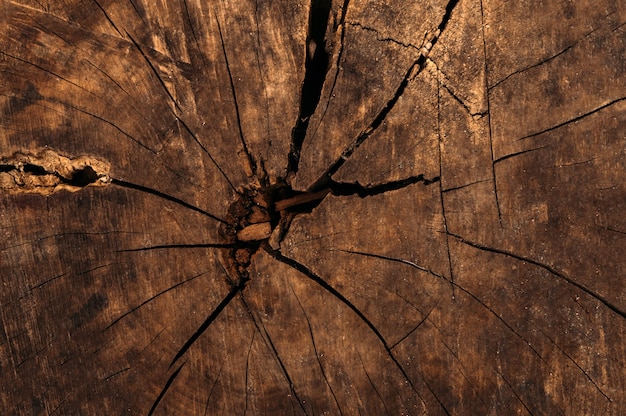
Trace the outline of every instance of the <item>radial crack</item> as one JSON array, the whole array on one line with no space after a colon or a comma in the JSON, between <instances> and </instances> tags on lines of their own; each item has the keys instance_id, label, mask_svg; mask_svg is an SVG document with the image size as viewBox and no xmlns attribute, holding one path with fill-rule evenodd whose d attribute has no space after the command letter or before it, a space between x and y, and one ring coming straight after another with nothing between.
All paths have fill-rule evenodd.
<instances>
[{"instance_id":1,"label":"radial crack","mask_svg":"<svg viewBox=\"0 0 626 416\"><path fill-rule=\"evenodd\" d=\"M517 141L525 140L557 129L564 126L574 123L586 117L603 110L609 107L622 101L626 100L626 97L620 97L593 109L589 111L578 116L563 122L551 127L547 128L535 133L533 133L517 139Z\"/></svg>"},{"instance_id":2,"label":"radial crack","mask_svg":"<svg viewBox=\"0 0 626 416\"><path fill-rule=\"evenodd\" d=\"M609 403L614 401L603 391L600 388L587 371L584 370L578 362L577 362L562 348L546 333L540 328L538 329L559 351L562 354L577 367L588 380L596 389L600 394L606 398Z\"/></svg>"},{"instance_id":3,"label":"radial crack","mask_svg":"<svg viewBox=\"0 0 626 416\"><path fill-rule=\"evenodd\" d=\"M187 351L193 344L208 328L217 318L225 308L239 292L243 290L247 281L242 279L238 284L233 287L230 291L207 318L197 330L185 343L174 357L169 365L170 369Z\"/></svg>"},{"instance_id":4,"label":"radial crack","mask_svg":"<svg viewBox=\"0 0 626 416\"><path fill-rule=\"evenodd\" d=\"M427 35L418 56L408 69L393 95L376 115L368 127L361 131L357 137L345 148L339 157L322 175L314 184L309 187L309 191L313 191L320 190L325 184L343 165L354 152L374 133L387 117L405 91L410 81L416 77L424 67L431 49L435 46L441 34L445 29L459 0L450 0L446 6L444 15L436 30Z\"/></svg>"},{"instance_id":5,"label":"radial crack","mask_svg":"<svg viewBox=\"0 0 626 416\"><path fill-rule=\"evenodd\" d=\"M148 187L113 178L111 178L111 184L125 188L131 189L150 194L164 199L175 203L189 209L204 215L215 220L219 222L230 226L231 224L224 220L220 218L182 200L159 191Z\"/></svg>"},{"instance_id":6,"label":"radial crack","mask_svg":"<svg viewBox=\"0 0 626 416\"><path fill-rule=\"evenodd\" d=\"M336 59L334 64L336 69L333 76L332 83L329 89L328 96L324 108L317 125L312 135L315 136L320 125L325 116L329 106L331 98L334 96L334 91L338 78L340 70L340 63L343 55L345 40L345 34L346 18L349 2L349 0L345 0L341 8L341 15L335 29L340 28L341 31L339 48Z\"/></svg>"},{"instance_id":7,"label":"radial crack","mask_svg":"<svg viewBox=\"0 0 626 416\"><path fill-rule=\"evenodd\" d=\"M180 106L169 90L163 79L144 51L128 32L125 31L126 35L131 41L140 53L155 76L156 76L164 90L173 103L175 107L179 110L181 110Z\"/></svg>"},{"instance_id":8,"label":"radial crack","mask_svg":"<svg viewBox=\"0 0 626 416\"><path fill-rule=\"evenodd\" d=\"M232 74L227 54L221 26L216 16L216 21L220 38L221 46L230 85L233 101L239 136L246 158L247 166L244 167L244 171L248 174L251 175L256 173L257 164L247 145L244 135L238 101Z\"/></svg>"},{"instance_id":9,"label":"radial crack","mask_svg":"<svg viewBox=\"0 0 626 416\"><path fill-rule=\"evenodd\" d=\"M353 251L345 251L347 252L364 256L384 259L408 265L422 271L424 271L447 282L451 283L454 287L458 288L472 298L486 309L513 333L523 341L532 351L536 355L543 361L546 362L543 358L530 342L528 341L507 322L490 307L468 290L442 275L420 266L413 262L407 260L394 258L376 254ZM449 233L449 235L454 236L453 234Z\"/></svg>"},{"instance_id":10,"label":"radial crack","mask_svg":"<svg viewBox=\"0 0 626 416\"><path fill-rule=\"evenodd\" d=\"M506 155L499 158L493 161L494 165L505 160L524 154L535 151L550 147L550 145L545 145L539 147L525 150Z\"/></svg>"},{"instance_id":11,"label":"radial crack","mask_svg":"<svg viewBox=\"0 0 626 416\"><path fill-rule=\"evenodd\" d=\"M324 368L320 360L320 356L318 352L311 324L308 316L299 298L290 283L290 288L300 307L307 322L310 337L316 359L323 377L326 383L327 384L339 411L340 414L343 415L340 404L332 387L329 381Z\"/></svg>"},{"instance_id":12,"label":"radial crack","mask_svg":"<svg viewBox=\"0 0 626 416\"><path fill-rule=\"evenodd\" d=\"M270 336L263 322L259 323L256 318L245 299L242 295L241 300L257 330L263 337L265 343L272 351L289 386L291 392L296 399L302 411L306 414L306 411L303 405L303 401L301 401L295 389L295 386L279 354L277 349Z\"/></svg>"},{"instance_id":13,"label":"radial crack","mask_svg":"<svg viewBox=\"0 0 626 416\"><path fill-rule=\"evenodd\" d=\"M456 238L461 242L477 249L513 258L536 266L543 269L562 280L579 289L600 302L612 311L624 318L626 318L626 312L622 310L597 293L570 278L548 265L539 262L530 258L524 257L505 250L484 246L484 245L469 241L458 235L449 232L449 235Z\"/></svg>"},{"instance_id":14,"label":"radial crack","mask_svg":"<svg viewBox=\"0 0 626 416\"><path fill-rule=\"evenodd\" d=\"M391 414L387 408L385 402L385 401L376 387L367 370L365 367L364 363L361 356L357 350L358 357L364 372L370 384L371 385L382 404L384 409L385 409L385 414L389 415Z\"/></svg>"},{"instance_id":15,"label":"radial crack","mask_svg":"<svg viewBox=\"0 0 626 416\"><path fill-rule=\"evenodd\" d=\"M234 248L236 244L224 243L201 243L197 244L176 244L162 245L150 246L135 248L124 249L116 250L116 252L137 252L154 250L169 249L185 249L192 248L190 249L201 248Z\"/></svg>"},{"instance_id":16,"label":"radial crack","mask_svg":"<svg viewBox=\"0 0 626 416\"><path fill-rule=\"evenodd\" d=\"M139 140L134 137L130 134L123 130L117 125L111 121L108 120L103 117L96 114L67 103L64 103L64 105L75 110L94 118L103 122L109 125L117 130L132 141L154 154L158 153L153 149Z\"/></svg>"},{"instance_id":17,"label":"radial crack","mask_svg":"<svg viewBox=\"0 0 626 416\"><path fill-rule=\"evenodd\" d=\"M209 405L212 395L221 375L224 364L224 362L223 361L216 377L216 378L212 384L211 388L208 395L205 406L204 415L205 416L208 414Z\"/></svg>"},{"instance_id":18,"label":"radial crack","mask_svg":"<svg viewBox=\"0 0 626 416\"><path fill-rule=\"evenodd\" d=\"M112 26L120 36L121 37L123 37L122 33L120 31L115 24L104 8L102 6L97 0L93 0L94 2L97 6L102 12L105 16L106 18Z\"/></svg>"},{"instance_id":19,"label":"radial crack","mask_svg":"<svg viewBox=\"0 0 626 416\"><path fill-rule=\"evenodd\" d=\"M176 119L184 128L193 139L200 147L204 151L211 161L213 163L232 189L236 192L237 191L234 185L228 177L225 172L220 166L210 153L206 147L202 144L196 135L188 126L183 119L176 115L174 111L170 110Z\"/></svg>"},{"instance_id":20,"label":"radial crack","mask_svg":"<svg viewBox=\"0 0 626 416\"><path fill-rule=\"evenodd\" d=\"M148 413L148 416L152 415L165 395L167 391L180 372L182 368L186 363L185 361L177 368L169 378L164 386L162 390L154 402L151 408Z\"/></svg>"},{"instance_id":21,"label":"radial crack","mask_svg":"<svg viewBox=\"0 0 626 416\"><path fill-rule=\"evenodd\" d=\"M423 174L400 180L392 181L386 183L370 186L366 186L362 185L357 182L353 183L337 182L332 179L328 185L332 194L338 196L344 196L357 195L362 198L381 194L390 191L401 189L416 183L422 182L425 185L429 185L433 183L439 182L439 177L435 177L430 179L426 179Z\"/></svg>"},{"instance_id":22,"label":"radial crack","mask_svg":"<svg viewBox=\"0 0 626 416\"><path fill-rule=\"evenodd\" d=\"M277 260L289 266L304 275L337 299L354 312L363 323L370 328L371 332L379 339L388 356L402 374L404 378L418 397L423 400L412 381L391 350L387 342L378 329L363 313L363 312L332 286L305 266L293 259L282 255L279 251L273 250L267 245L264 246L265 251ZM443 404L431 390L431 392L446 413L449 413Z\"/></svg>"},{"instance_id":23,"label":"radial crack","mask_svg":"<svg viewBox=\"0 0 626 416\"><path fill-rule=\"evenodd\" d=\"M489 141L490 156L492 163L492 174L493 188L499 224L502 229L503 225L500 204L498 194L497 179L495 169L493 135L491 111L490 104L490 95L488 86L489 72L487 49L485 34L485 21L483 4L482 0L480 0L481 20L481 32L483 48L484 70L484 84L488 118L488 123L487 125Z\"/></svg>"},{"instance_id":24,"label":"radial crack","mask_svg":"<svg viewBox=\"0 0 626 416\"><path fill-rule=\"evenodd\" d=\"M494 368L494 370L498 375L505 383L520 403L525 409L528 413L529 415L533 416L533 414L521 397L514 389L512 385L504 376L501 372Z\"/></svg>"},{"instance_id":25,"label":"radial crack","mask_svg":"<svg viewBox=\"0 0 626 416\"><path fill-rule=\"evenodd\" d=\"M295 125L292 130L292 138L290 151L288 156L287 175L293 174L298 171L301 151L308 127L310 117L314 112L318 105L328 69L329 55L326 49L326 34L331 6L331 2L326 0L311 0L307 39L307 52L305 60L305 73L301 91L301 97L299 113Z\"/></svg>"},{"instance_id":26,"label":"radial crack","mask_svg":"<svg viewBox=\"0 0 626 416\"><path fill-rule=\"evenodd\" d=\"M116 324L121 320L132 313L161 296L195 279L208 273L209 272L203 272L201 273L186 279L176 284L165 289L151 297L146 300L138 305L134 307L117 318L104 328L103 332L108 330Z\"/></svg>"}]
</instances>

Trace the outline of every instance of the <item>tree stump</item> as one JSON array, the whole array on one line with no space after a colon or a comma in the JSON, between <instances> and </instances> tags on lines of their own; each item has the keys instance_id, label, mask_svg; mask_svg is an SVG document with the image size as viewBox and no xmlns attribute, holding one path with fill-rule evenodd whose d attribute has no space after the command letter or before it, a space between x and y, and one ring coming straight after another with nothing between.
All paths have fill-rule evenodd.
<instances>
[{"instance_id":1,"label":"tree stump","mask_svg":"<svg viewBox=\"0 0 626 416\"><path fill-rule=\"evenodd\" d=\"M0 2L0 276L0 409L8 415L410 414L580 414L619 415L625 411L626 223L626 5L610 1L507 2L496 0L226 2L116 0L46 2L19 0Z\"/></svg>"}]
</instances>

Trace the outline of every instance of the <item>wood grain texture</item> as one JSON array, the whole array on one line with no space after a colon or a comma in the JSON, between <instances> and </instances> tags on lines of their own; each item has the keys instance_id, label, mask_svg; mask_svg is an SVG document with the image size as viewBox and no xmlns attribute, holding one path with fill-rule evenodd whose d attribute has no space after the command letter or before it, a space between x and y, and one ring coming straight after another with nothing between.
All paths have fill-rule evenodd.
<instances>
[{"instance_id":1,"label":"wood grain texture","mask_svg":"<svg viewBox=\"0 0 626 416\"><path fill-rule=\"evenodd\" d=\"M463 0L393 1L118 1L0 1L0 414L14 415L410 414L516 414L619 415L625 412L626 225L626 7L619 2Z\"/></svg>"}]
</instances>

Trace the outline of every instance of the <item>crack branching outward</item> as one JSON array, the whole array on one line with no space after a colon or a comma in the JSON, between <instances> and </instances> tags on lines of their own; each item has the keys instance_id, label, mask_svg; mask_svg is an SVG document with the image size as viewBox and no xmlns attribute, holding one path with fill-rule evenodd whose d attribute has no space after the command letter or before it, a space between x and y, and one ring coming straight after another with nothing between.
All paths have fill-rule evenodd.
<instances>
[{"instance_id":1,"label":"crack branching outward","mask_svg":"<svg viewBox=\"0 0 626 416\"><path fill-rule=\"evenodd\" d=\"M435 45L451 19L452 13L458 3L458 0L450 0L446 6L444 14L440 23L435 30L427 35L417 57L408 69L393 95L382 108L367 127L347 146L336 161L322 174L320 178L309 187L309 191L317 191L323 188L328 181L345 163L352 154L380 127L405 91L410 81L416 77L426 65L429 53Z\"/></svg>"},{"instance_id":2,"label":"crack branching outward","mask_svg":"<svg viewBox=\"0 0 626 416\"><path fill-rule=\"evenodd\" d=\"M379 329L366 317L362 311L335 288L304 265L291 258L284 256L279 252L270 248L269 246L264 245L265 251L274 258L306 276L333 296L343 304L354 312L359 319L363 322L380 341L388 356L395 365L411 388L423 402L423 399L417 390L411 379L406 372L393 353L387 341L383 336ZM431 390L436 399L439 403L446 414L450 414L443 404Z\"/></svg>"},{"instance_id":3,"label":"crack branching outward","mask_svg":"<svg viewBox=\"0 0 626 416\"><path fill-rule=\"evenodd\" d=\"M320 99L329 64L329 55L326 49L326 33L331 7L331 0L312 0L310 7L307 40L307 52L305 60L305 74L302 86L300 106L298 118L292 130L292 138L290 151L288 156L287 175L295 174L298 170L301 151L308 127L310 117L316 109Z\"/></svg>"}]
</instances>

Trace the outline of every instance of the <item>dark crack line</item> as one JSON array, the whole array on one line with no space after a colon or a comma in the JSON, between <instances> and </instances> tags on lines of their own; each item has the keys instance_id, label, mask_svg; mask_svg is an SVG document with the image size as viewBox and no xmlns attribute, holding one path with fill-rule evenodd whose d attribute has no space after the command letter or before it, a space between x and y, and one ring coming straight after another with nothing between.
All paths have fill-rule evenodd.
<instances>
[{"instance_id":1,"label":"dark crack line","mask_svg":"<svg viewBox=\"0 0 626 416\"><path fill-rule=\"evenodd\" d=\"M247 414L248 406L249 395L248 393L249 389L250 377L249 370L250 372L250 359L252 348L254 341L255 335L257 331L253 331L252 334L246 357L245 378L245 388L244 407L243 414L245 415Z\"/></svg>"},{"instance_id":2,"label":"dark crack line","mask_svg":"<svg viewBox=\"0 0 626 416\"><path fill-rule=\"evenodd\" d=\"M513 258L536 266L545 270L556 277L581 290L590 296L603 304L608 308L623 318L626 318L626 313L610 302L599 294L586 287L563 274L552 267L529 258L524 257L505 250L484 246L484 245L469 241L460 236L453 233L448 234L461 242L477 249Z\"/></svg>"},{"instance_id":3,"label":"dark crack line","mask_svg":"<svg viewBox=\"0 0 626 416\"><path fill-rule=\"evenodd\" d=\"M320 356L318 351L309 317L294 289L290 282L289 284L290 288L300 307L307 322L309 333L311 340L316 359L321 371L323 377L325 381L329 388L340 414L343 415L340 404L332 387L329 381L324 368L320 360Z\"/></svg>"},{"instance_id":4,"label":"dark crack line","mask_svg":"<svg viewBox=\"0 0 626 416\"><path fill-rule=\"evenodd\" d=\"M68 107L101 121L109 125L137 144L154 154L158 153L153 149L139 140L135 138L130 134L121 129L121 128L111 121L106 119L103 117L80 108L68 103L60 103Z\"/></svg>"},{"instance_id":5,"label":"dark crack line","mask_svg":"<svg viewBox=\"0 0 626 416\"><path fill-rule=\"evenodd\" d=\"M350 253L364 256L384 259L407 265L428 273L434 276L452 284L468 295L476 301L483 307L486 309L503 324L507 328L528 346L534 354L547 364L547 363L538 351L533 347L531 343L527 340L499 315L495 311L476 296L463 287L445 277L445 276L432 271L416 264L416 263L406 260L376 254L353 251L346 251ZM453 233L448 234L456 237Z\"/></svg>"},{"instance_id":6,"label":"dark crack line","mask_svg":"<svg viewBox=\"0 0 626 416\"><path fill-rule=\"evenodd\" d=\"M626 235L626 231L624 231L612 228L611 227L598 225L598 228L611 232L620 234L625 235Z\"/></svg>"},{"instance_id":7,"label":"dark crack line","mask_svg":"<svg viewBox=\"0 0 626 416\"><path fill-rule=\"evenodd\" d=\"M504 227L503 226L501 211L498 193L497 180L495 169L493 141L493 135L489 88L488 89L489 70L487 48L485 34L485 23L483 1L480 0L481 20L481 33L483 49L485 80L484 84L488 119L488 134L490 146L490 156L492 163L492 175L493 187L497 211L500 228Z\"/></svg>"},{"instance_id":8,"label":"dark crack line","mask_svg":"<svg viewBox=\"0 0 626 416\"><path fill-rule=\"evenodd\" d=\"M34 291L32 290L38 289L50 283L54 282L54 281L67 275L69 274L66 272L64 273L60 274L46 280L30 288L29 291Z\"/></svg>"},{"instance_id":9,"label":"dark crack line","mask_svg":"<svg viewBox=\"0 0 626 416\"><path fill-rule=\"evenodd\" d=\"M102 12L108 21L120 36L121 37L123 37L122 33L120 31L115 24L104 8L102 6L97 0L93 0L94 2L97 6Z\"/></svg>"},{"instance_id":10,"label":"dark crack line","mask_svg":"<svg viewBox=\"0 0 626 416\"><path fill-rule=\"evenodd\" d=\"M435 32L430 40L425 42L429 47L425 46L421 49L418 58L411 64L393 95L382 108L374 118L367 128L361 131L354 141L346 147L339 157L308 190L312 191L319 190L343 165L354 152L380 127L405 91L410 81L418 75L424 67L427 61L428 54L437 42L441 34L445 29L451 17L453 11L459 0L450 0L446 6L445 12L436 32Z\"/></svg>"},{"instance_id":11,"label":"dark crack line","mask_svg":"<svg viewBox=\"0 0 626 416\"><path fill-rule=\"evenodd\" d=\"M48 413L48 416L52 416L58 413L67 401L71 394L69 392L68 394L64 396L57 406Z\"/></svg>"},{"instance_id":12,"label":"dark crack line","mask_svg":"<svg viewBox=\"0 0 626 416\"><path fill-rule=\"evenodd\" d=\"M185 12L185 16L190 28L192 37L198 54L203 63L205 67L208 67L206 59L203 53L199 43L197 35L192 22L187 0L182 0Z\"/></svg>"},{"instance_id":13,"label":"dark crack line","mask_svg":"<svg viewBox=\"0 0 626 416\"><path fill-rule=\"evenodd\" d=\"M546 333L542 329L538 327L538 329L555 347L562 354L577 367L588 380L596 389L602 396L604 396L609 403L612 403L613 401L607 394L603 392L587 371L584 370L578 362L577 362L562 348Z\"/></svg>"},{"instance_id":14,"label":"dark crack line","mask_svg":"<svg viewBox=\"0 0 626 416\"><path fill-rule=\"evenodd\" d=\"M140 185L121 180L115 178L111 178L111 184L119 186L124 188L131 189L150 194L177 204L206 216L226 225L231 226L233 225L224 220L197 207L177 198L154 189Z\"/></svg>"},{"instance_id":15,"label":"dark crack line","mask_svg":"<svg viewBox=\"0 0 626 416\"><path fill-rule=\"evenodd\" d=\"M488 91L495 89L496 87L512 77L523 73L534 68L544 65L567 52L571 50L585 40L594 33L602 28L601 26L591 30L585 34L579 39L572 44L564 48L558 52L536 63L515 71L505 76L505 77L498 81L488 88ZM612 12L602 17L604 18L601 20L603 21L616 12ZM618 28L624 24L618 25L614 30Z\"/></svg>"},{"instance_id":16,"label":"dark crack line","mask_svg":"<svg viewBox=\"0 0 626 416\"><path fill-rule=\"evenodd\" d=\"M410 336L426 322L433 311L438 305L439 303L439 299L436 304L430 309L414 327L397 341L389 347L391 351L392 350Z\"/></svg>"},{"instance_id":17,"label":"dark crack line","mask_svg":"<svg viewBox=\"0 0 626 416\"><path fill-rule=\"evenodd\" d=\"M388 356L396 366L412 389L423 402L423 400L412 381L391 350L385 339L375 325L352 303L336 289L312 271L302 264L291 258L284 256L279 252L271 249L268 245L263 245L265 251L277 260L285 264L304 275L319 286L321 287L354 312L360 320L368 326L372 332L380 341ZM450 413L431 389L431 392L446 413ZM424 380L427 386L429 384Z\"/></svg>"},{"instance_id":18,"label":"dark crack line","mask_svg":"<svg viewBox=\"0 0 626 416\"><path fill-rule=\"evenodd\" d=\"M443 33L449 22L451 18L452 13L457 5L459 1L460 0L450 0L447 4L445 10L445 12L440 24L439 24L438 28L440 31L440 33ZM433 47L434 45L434 40L433 42Z\"/></svg>"},{"instance_id":19,"label":"dark crack line","mask_svg":"<svg viewBox=\"0 0 626 416\"><path fill-rule=\"evenodd\" d=\"M139 355L143 354L152 344L156 342L156 340L160 337L163 332L171 326L174 321L173 318L168 324L164 325L160 331L142 348Z\"/></svg>"},{"instance_id":20,"label":"dark crack line","mask_svg":"<svg viewBox=\"0 0 626 416\"><path fill-rule=\"evenodd\" d=\"M334 250L357 255L391 261L406 264L410 266L426 273L433 276L443 280L448 281L446 277L442 275L408 260L391 257L373 253L361 252L361 251L338 249L334 249Z\"/></svg>"},{"instance_id":21,"label":"dark crack line","mask_svg":"<svg viewBox=\"0 0 626 416\"><path fill-rule=\"evenodd\" d=\"M224 360L221 365L215 380L212 384L211 388L208 395L205 406L204 415L205 416L208 414L209 405L210 401L211 398L215 388L220 378L224 364Z\"/></svg>"},{"instance_id":22,"label":"dark crack line","mask_svg":"<svg viewBox=\"0 0 626 416\"><path fill-rule=\"evenodd\" d=\"M336 70L334 74L331 86L328 93L328 97L325 104L324 109L319 119L319 121L312 135L313 137L317 135L317 132L325 116L330 105L330 101L333 96L335 88L338 78L340 71L340 63L343 55L346 29L345 30L346 23L345 18L346 20L347 11L350 0L344 0L341 10L341 14L338 25L337 27L341 27L339 50L337 56L335 63Z\"/></svg>"},{"instance_id":23,"label":"dark crack line","mask_svg":"<svg viewBox=\"0 0 626 416\"><path fill-rule=\"evenodd\" d=\"M460 373L463 377L469 386L483 404L485 409L489 409L489 407L478 390L474 385L469 379L466 374L467 369L455 351L445 342L444 338L444 334L440 327L435 324L432 320L428 319L429 324L435 328L439 334L439 340L450 353L458 364Z\"/></svg>"},{"instance_id":24,"label":"dark crack line","mask_svg":"<svg viewBox=\"0 0 626 416\"><path fill-rule=\"evenodd\" d=\"M270 122L270 108L267 90L266 80L261 67L261 58L259 51L263 50L261 43L258 10L258 0L255 0L255 7L254 16L256 31L257 48L255 48L256 64L259 76L260 84L263 91L265 102L264 107L266 118L266 136L268 139L272 137ZM268 184L263 176L263 178L259 178L262 186L267 186ZM266 159L270 158L266 153ZM267 153L271 152L268 148Z\"/></svg>"},{"instance_id":25,"label":"dark crack line","mask_svg":"<svg viewBox=\"0 0 626 416\"><path fill-rule=\"evenodd\" d=\"M446 193L462 189L478 184L486 182L491 182L491 179L481 179L483 180L479 180L451 188L442 189L441 191L442 193ZM446 230L447 232L447 228L446 226Z\"/></svg>"},{"instance_id":26,"label":"dark crack line","mask_svg":"<svg viewBox=\"0 0 626 416\"><path fill-rule=\"evenodd\" d=\"M88 274L97 270L120 264L119 262L112 262L110 263L109 263L97 266L87 270L85 270L75 274L74 276L78 276L86 274Z\"/></svg>"},{"instance_id":27,"label":"dark crack line","mask_svg":"<svg viewBox=\"0 0 626 416\"><path fill-rule=\"evenodd\" d=\"M506 155L499 158L493 161L494 165L498 163L517 156L539 150L550 147L550 145L545 145L539 147L525 150Z\"/></svg>"},{"instance_id":28,"label":"dark crack line","mask_svg":"<svg viewBox=\"0 0 626 416\"><path fill-rule=\"evenodd\" d=\"M165 289L144 301L121 315L104 328L103 332L108 330L116 324L121 320L127 316L135 312L147 304L155 300L161 296L183 285L196 279L201 276L206 275L209 271L205 271L184 280L172 286Z\"/></svg>"},{"instance_id":29,"label":"dark crack line","mask_svg":"<svg viewBox=\"0 0 626 416\"><path fill-rule=\"evenodd\" d=\"M444 197L443 180L439 180L439 196L444 229L446 233L446 238L445 240L448 264L448 270L450 278L451 291L453 302L455 299L455 277L452 268L452 262L449 242L448 227ZM439 177L443 179L443 154L442 150L443 142L441 131L441 89L442 83L438 78L437 81L437 129L438 147L439 169Z\"/></svg>"},{"instance_id":30,"label":"dark crack line","mask_svg":"<svg viewBox=\"0 0 626 416\"><path fill-rule=\"evenodd\" d=\"M225 179L231 188L236 192L237 191L234 185L228 177L225 172L213 157L206 147L202 144L196 135L191 129L185 122L182 118L175 114L174 110L170 110L175 118L183 127L203 151L204 151L211 161L216 167L220 173Z\"/></svg>"},{"instance_id":31,"label":"dark crack line","mask_svg":"<svg viewBox=\"0 0 626 416\"><path fill-rule=\"evenodd\" d=\"M281 369L283 375L289 386L291 392L296 399L302 411L306 414L306 411L301 400L298 395L295 389L295 386L289 374L285 365L280 357L278 351L262 321L259 323L244 297L243 294L240 298L245 308L257 330L262 336L267 347L271 349Z\"/></svg>"},{"instance_id":32,"label":"dark crack line","mask_svg":"<svg viewBox=\"0 0 626 416\"><path fill-rule=\"evenodd\" d=\"M593 109L581 115L568 120L538 132L527 135L516 140L519 141L524 140L538 136L543 134L560 128L576 122L586 117L594 114L622 101L626 100L626 97L622 97L613 100L607 103Z\"/></svg>"},{"instance_id":33,"label":"dark crack line","mask_svg":"<svg viewBox=\"0 0 626 416\"><path fill-rule=\"evenodd\" d=\"M145 22L144 18L140 12L134 0L129 0L129 2L132 6L134 10L137 15L141 20L144 25L146 25L146 20Z\"/></svg>"},{"instance_id":34,"label":"dark crack line","mask_svg":"<svg viewBox=\"0 0 626 416\"><path fill-rule=\"evenodd\" d=\"M391 414L388 409L382 396L376 387L367 370L365 366L362 358L359 352L357 350L357 354L362 367L367 379L374 390L377 396L381 402L385 410L385 415L389 415Z\"/></svg>"},{"instance_id":35,"label":"dark crack line","mask_svg":"<svg viewBox=\"0 0 626 416\"><path fill-rule=\"evenodd\" d=\"M108 381L113 378L131 369L131 367L126 367L109 375L103 378L103 381Z\"/></svg>"},{"instance_id":36,"label":"dark crack line","mask_svg":"<svg viewBox=\"0 0 626 416\"><path fill-rule=\"evenodd\" d=\"M154 65L153 64L147 55L140 46L129 33L125 31L126 36L128 37L140 53L153 73L157 78L162 87L176 108L180 111L182 111L178 103L173 96L169 90L165 82Z\"/></svg>"},{"instance_id":37,"label":"dark crack line","mask_svg":"<svg viewBox=\"0 0 626 416\"><path fill-rule=\"evenodd\" d=\"M91 95L95 95L94 93L62 76L52 71L34 63L23 59L13 55L5 51L0 51L4 55L21 62L34 67L44 72L62 80L67 83L76 87L86 92Z\"/></svg>"},{"instance_id":38,"label":"dark crack line","mask_svg":"<svg viewBox=\"0 0 626 416\"><path fill-rule=\"evenodd\" d=\"M169 368L171 368L187 351L195 342L208 328L217 318L220 314L236 295L243 290L247 281L242 279L238 284L233 287L220 303L196 331L185 343L171 361Z\"/></svg>"},{"instance_id":39,"label":"dark crack line","mask_svg":"<svg viewBox=\"0 0 626 416\"><path fill-rule=\"evenodd\" d=\"M172 384L180 372L182 368L187 362L183 362L173 373L169 378L158 396L154 402L151 408L148 413L148 416L151 416L154 412Z\"/></svg>"},{"instance_id":40,"label":"dark crack line","mask_svg":"<svg viewBox=\"0 0 626 416\"><path fill-rule=\"evenodd\" d=\"M253 156L250 151L244 136L239 106L234 82L230 66L220 23L216 16L215 18L219 33L222 52L232 94L233 102L237 124L239 137L249 166L243 171L247 171L257 174L257 164Z\"/></svg>"},{"instance_id":41,"label":"dark crack line","mask_svg":"<svg viewBox=\"0 0 626 416\"><path fill-rule=\"evenodd\" d=\"M526 404L515 390L512 385L504 376L501 372L494 368L494 370L498 375L505 383L513 394L528 413L528 414L532 416L533 414Z\"/></svg>"},{"instance_id":42,"label":"dark crack line","mask_svg":"<svg viewBox=\"0 0 626 416\"><path fill-rule=\"evenodd\" d=\"M114 252L138 252L154 250L169 249L184 249L207 248L217 248L221 249L226 248L233 248L237 246L235 244L219 243L201 243L197 244L177 244L161 245L142 247L138 248L124 249L117 250Z\"/></svg>"},{"instance_id":43,"label":"dark crack line","mask_svg":"<svg viewBox=\"0 0 626 416\"><path fill-rule=\"evenodd\" d=\"M110 75L105 71L87 59L85 59L85 62L94 68L98 71L117 86L124 94L134 102L137 102L135 98L120 84ZM138 109L135 105L131 105L131 108L136 111L139 116L144 120L152 127L154 128L154 126L148 117Z\"/></svg>"},{"instance_id":44,"label":"dark crack line","mask_svg":"<svg viewBox=\"0 0 626 416\"><path fill-rule=\"evenodd\" d=\"M309 191L315 191L324 187L329 180L343 165L354 152L372 135L383 122L404 92L409 83L410 79L418 74L421 69L421 64L424 60L422 55L420 58L411 65L407 71L404 77L393 96L379 112L369 126L359 134L355 140L346 147L339 157L314 184L309 187Z\"/></svg>"},{"instance_id":45,"label":"dark crack line","mask_svg":"<svg viewBox=\"0 0 626 416\"><path fill-rule=\"evenodd\" d=\"M390 42L406 48L410 48L418 51L422 48L410 43L406 43L393 38L387 37L382 37L381 33L377 29L370 27L364 25L359 22L353 21L344 22L345 24L358 28L365 31L374 33L376 36L376 40L382 42Z\"/></svg>"},{"instance_id":46,"label":"dark crack line","mask_svg":"<svg viewBox=\"0 0 626 416\"><path fill-rule=\"evenodd\" d=\"M296 122L292 130L290 150L288 156L287 175L293 174L298 171L301 151L308 127L310 117L318 106L328 70L329 60L329 55L326 49L326 32L332 2L323 0L311 0L309 13L308 30L306 41L305 71L304 80L302 84L300 106Z\"/></svg>"},{"instance_id":47,"label":"dark crack line","mask_svg":"<svg viewBox=\"0 0 626 416\"><path fill-rule=\"evenodd\" d=\"M344 196L357 195L362 198L381 194L390 191L398 190L417 183L421 182L426 186L440 181L438 176L430 179L426 179L423 174L419 175L410 177L405 179L393 181L377 185L369 186L362 185L357 182L353 183L337 182L331 179L328 185L333 195L338 196Z\"/></svg>"},{"instance_id":48,"label":"dark crack line","mask_svg":"<svg viewBox=\"0 0 626 416\"><path fill-rule=\"evenodd\" d=\"M472 112L472 111L466 101L457 94L448 83L449 81L448 77L440 70L437 64L433 60L429 58L428 62L434 65L440 77L444 78L444 80L438 82L449 94L459 105L461 105L466 113L473 117L477 116L481 117L487 114L487 112ZM446 81L448 82L441 82Z\"/></svg>"}]
</instances>

